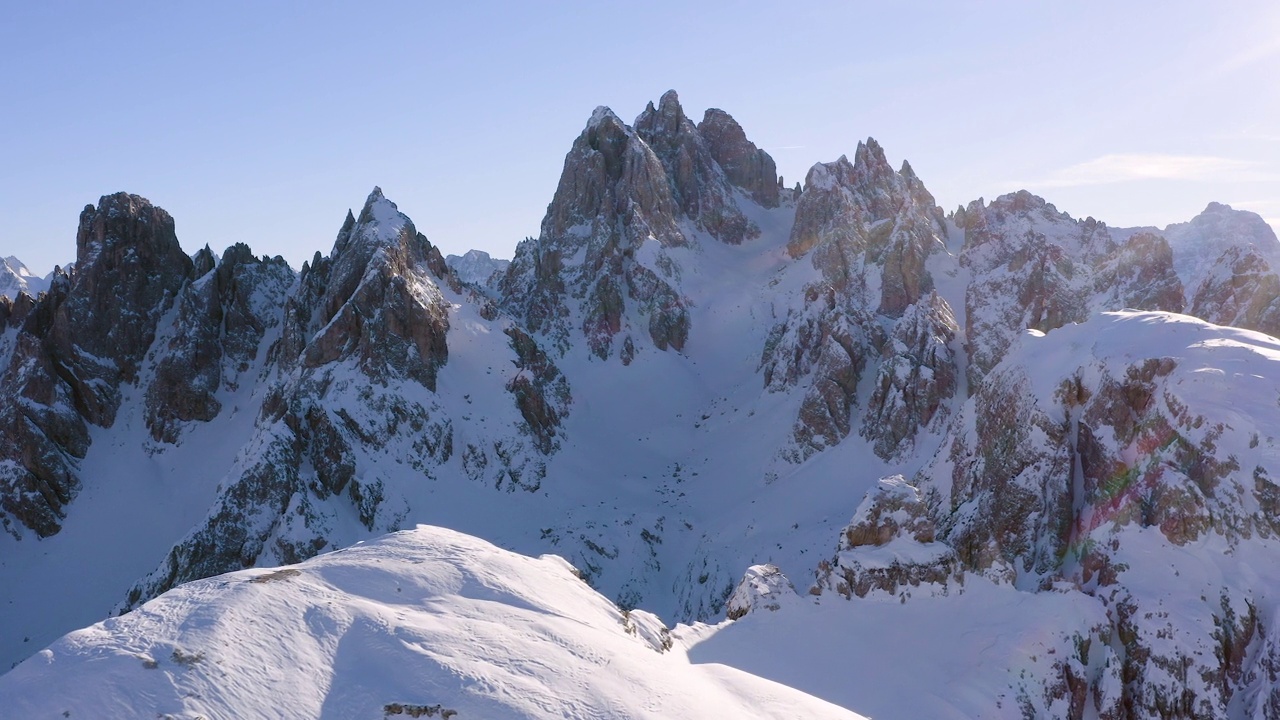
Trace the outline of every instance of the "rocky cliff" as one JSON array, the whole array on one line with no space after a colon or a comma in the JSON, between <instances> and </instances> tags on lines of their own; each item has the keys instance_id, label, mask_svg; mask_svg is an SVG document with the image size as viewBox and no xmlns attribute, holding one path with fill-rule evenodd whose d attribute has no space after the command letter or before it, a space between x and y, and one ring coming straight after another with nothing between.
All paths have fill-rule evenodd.
<instances>
[{"instance_id":1,"label":"rocky cliff","mask_svg":"<svg viewBox=\"0 0 1280 720\"><path fill-rule=\"evenodd\" d=\"M6 528L16 533L19 525L46 537L59 531L68 505L80 489L79 466L90 445L90 426L111 428L122 400L121 387L137 381L140 365L155 336L157 324L192 275L193 263L180 249L169 214L137 196L117 192L82 210L76 241L76 263L71 275L55 271L49 291L34 301L20 297L10 307L5 389L0 401L6 405L0 432L9 454L4 465L0 503Z\"/></svg>"}]
</instances>

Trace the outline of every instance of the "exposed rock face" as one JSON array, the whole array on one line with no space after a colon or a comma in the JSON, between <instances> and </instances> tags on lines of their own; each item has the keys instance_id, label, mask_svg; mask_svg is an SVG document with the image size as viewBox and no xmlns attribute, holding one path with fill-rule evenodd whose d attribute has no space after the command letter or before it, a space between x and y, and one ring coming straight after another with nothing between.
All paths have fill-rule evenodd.
<instances>
[{"instance_id":1,"label":"exposed rock face","mask_svg":"<svg viewBox=\"0 0 1280 720\"><path fill-rule=\"evenodd\" d=\"M886 460L910 452L916 432L921 429L940 429L947 417L947 403L955 394L958 384L955 354L951 346L959 329L950 307L935 291L907 309L898 321L882 351L882 358L861 431L862 435L872 442L876 453Z\"/></svg>"},{"instance_id":2,"label":"exposed rock face","mask_svg":"<svg viewBox=\"0 0 1280 720\"><path fill-rule=\"evenodd\" d=\"M920 301L933 308L940 298L924 301L934 286L925 264L931 253L945 253L945 219L908 164L901 174L893 171L875 140L859 145L853 164L843 157L835 162L813 166L796 207L796 218L787 248L793 258L807 254L822 278L805 288L805 309L791 312L773 329L760 362L767 387L776 392L803 381L809 384L794 428L794 446L782 454L795 463L839 442L849 434L860 380L869 360L880 356L886 340L884 327ZM898 413L885 407L890 389L873 401L872 435L886 435L883 452L892 454L900 443L914 435L919 423L906 416L891 420L883 415ZM885 362L898 362L897 372L913 373L902 364L921 359L905 355L896 360L891 348ZM934 416L927 399L919 400L926 406L906 411L923 413L925 424ZM951 393L946 387L918 388L927 393ZM898 436L881 426L898 423ZM928 361L952 362L951 353ZM955 370L942 370L944 386ZM908 326L919 325L918 317L906 321ZM906 335L921 330L904 327ZM939 368L922 371L927 376Z\"/></svg>"},{"instance_id":3,"label":"exposed rock face","mask_svg":"<svg viewBox=\"0 0 1280 720\"><path fill-rule=\"evenodd\" d=\"M1184 288L1174 269L1172 251L1164 238L1155 234L1140 231L1130 237L1100 261L1094 280L1094 307L1104 310L1132 309L1182 312L1184 308Z\"/></svg>"},{"instance_id":4,"label":"exposed rock face","mask_svg":"<svg viewBox=\"0 0 1280 720\"><path fill-rule=\"evenodd\" d=\"M718 239L733 244L758 236L760 230L744 216L734 200L730 182L699 130L685 114L675 91L668 91L661 98L657 109L651 104L635 119L634 130L653 151L663 164L674 200L684 215L694 221L699 227Z\"/></svg>"},{"instance_id":5,"label":"exposed rock face","mask_svg":"<svg viewBox=\"0 0 1280 720\"><path fill-rule=\"evenodd\" d=\"M835 557L819 564L816 584L810 594L820 594L826 590L833 590L847 598L881 594L901 600L916 593L944 595L963 582L958 561L950 547L935 540L935 525L920 491L899 474L881 479L865 496L850 523L843 532Z\"/></svg>"},{"instance_id":6,"label":"exposed rock face","mask_svg":"<svg viewBox=\"0 0 1280 720\"><path fill-rule=\"evenodd\" d=\"M69 276L56 271L49 291L33 304L21 298L14 305L24 316L13 343L3 385L16 391L5 395L0 435L7 452L0 482L0 504L5 509L5 528L18 535L9 517L43 537L58 532L67 505L80 489L77 462L89 448L88 424L110 427L121 402L120 385L136 380L139 367L155 335L157 322L192 272L192 263L177 243L172 217L140 196L120 193L102 198L97 207L87 206L80 216L75 271Z\"/></svg>"},{"instance_id":7,"label":"exposed rock face","mask_svg":"<svg viewBox=\"0 0 1280 720\"><path fill-rule=\"evenodd\" d=\"M1270 510L1277 496L1271 468L1276 462L1275 438L1261 439L1254 429L1275 411L1258 404L1229 424L1212 420L1220 380L1213 367L1251 367L1233 382L1250 384L1250 393L1272 395L1260 370L1277 342L1265 336L1212 327L1183 316L1134 313L1100 318L1044 336L1029 333L990 374L955 423L955 442L918 475L937 526L936 538L954 548L963 568L1034 590L1065 582L1102 600L1111 624L1091 631L1091 642L1124 646L1123 654L1111 659L1116 673L1084 682L1099 709L1118 717L1226 717L1229 703L1265 703L1267 696L1245 691L1275 660L1257 649L1260 598L1253 589L1225 581L1251 561L1231 557L1231 551L1254 537L1276 537L1278 524ZM1151 573L1138 570L1157 546L1187 546L1220 543L1225 550L1222 570L1200 576L1197 559L1161 575L1155 595ZM1199 622L1172 621L1158 597L1201 598L1180 610L1204 618Z\"/></svg>"},{"instance_id":8,"label":"exposed rock face","mask_svg":"<svg viewBox=\"0 0 1280 720\"><path fill-rule=\"evenodd\" d=\"M304 272L303 286L319 290L317 280L323 279L323 291L316 293L307 323L298 313L285 327L284 349L302 346L300 364L309 370L357 356L361 368L373 378L408 377L434 391L436 372L448 359L446 336L448 329L447 310L434 279L446 282L452 277L439 252L375 187L357 220L349 214L330 257ZM314 274L309 284L305 275Z\"/></svg>"},{"instance_id":9,"label":"exposed rock face","mask_svg":"<svg viewBox=\"0 0 1280 720\"><path fill-rule=\"evenodd\" d=\"M902 174L892 171L880 146L872 139L859 144L853 164L843 156L835 162L815 165L809 172L804 192L799 201L787 251L795 258L813 251L812 262L823 274L824 279L839 291L868 306L876 303L879 313L895 318L933 288L933 279L924 266L930 254L945 250L946 227L940 210L906 163Z\"/></svg>"},{"instance_id":10,"label":"exposed rock face","mask_svg":"<svg viewBox=\"0 0 1280 720\"><path fill-rule=\"evenodd\" d=\"M178 296L178 313L159 339L157 351L160 355L146 397L148 426L155 441L175 443L184 422L212 420L221 411L221 402L214 396L223 386L234 390L253 362L266 352L262 346L267 332L280 324L279 311L296 276L281 257L257 259L244 243L229 247L215 268L207 247L196 255L196 270L206 270Z\"/></svg>"},{"instance_id":11,"label":"exposed rock face","mask_svg":"<svg viewBox=\"0 0 1280 720\"><path fill-rule=\"evenodd\" d=\"M507 385L507 389L513 396L528 429L534 438L536 447L544 454L550 454L558 447L557 436L562 419L568 412L568 407L571 401L569 386L563 375L546 354L530 336L516 327L510 327L505 331L517 356L516 364L520 371Z\"/></svg>"},{"instance_id":12,"label":"exposed rock face","mask_svg":"<svg viewBox=\"0 0 1280 720\"><path fill-rule=\"evenodd\" d=\"M486 319L478 306L467 310L480 336L510 339L491 348L511 358L498 360L496 393L512 395L506 415L494 408L474 421L451 414L441 400L438 379L449 359L450 312L472 302L434 247L376 187L358 217L349 213L330 255L305 264L287 299L266 298L285 312L262 382L268 385L253 439L229 472L224 490L205 519L174 547L160 567L135 585L123 607L131 607L178 583L261 562L298 562L338 542L353 542L342 530L353 516L368 533L397 530L409 511L406 488L387 484L385 464L408 468L420 482L433 482L442 468L505 491L537 491L546 473L543 457L558 448L562 418L569 412L570 394L567 381L532 337L504 319ZM270 276L278 271L233 249L213 273ZM216 280L205 277L193 285L193 297L204 297L204 285ZM229 345L226 358L238 357ZM282 291L278 281L268 289Z\"/></svg>"},{"instance_id":13,"label":"exposed rock face","mask_svg":"<svg viewBox=\"0 0 1280 720\"><path fill-rule=\"evenodd\" d=\"M981 571L1012 564L1024 576L1037 577L1053 573L1066 550L1073 518L1071 496L1073 459L1069 442L1069 427L1036 402L1026 368L1011 365L1004 373L990 375L966 405L963 417L957 418L953 442L941 449L939 459L919 477L949 478L942 519L946 540L953 546L966 568Z\"/></svg>"},{"instance_id":14,"label":"exposed rock face","mask_svg":"<svg viewBox=\"0 0 1280 720\"><path fill-rule=\"evenodd\" d=\"M783 457L797 463L826 448L836 445L850 433L852 412L857 402L857 388L868 361L884 343L883 330L868 313L855 309L833 289L814 286L806 290L806 306L803 313L790 315L774 327L762 354L761 367L766 390L781 391L803 382L808 384L793 430L793 447L783 450Z\"/></svg>"},{"instance_id":15,"label":"exposed rock face","mask_svg":"<svg viewBox=\"0 0 1280 720\"><path fill-rule=\"evenodd\" d=\"M531 331L545 333L563 353L570 345L571 306L580 307L581 329L591 352L603 359L614 351L614 337L621 333L635 342L645 324L667 327L687 326L687 310L668 273L662 276L636 258L642 246L651 240L657 247L650 251L661 262L663 248L687 245L688 240L676 225L679 209L662 163L641 137L605 108L599 108L568 154L559 187L545 217L540 238L521 242L501 287L506 303ZM632 297L633 304L626 301L633 286L645 297Z\"/></svg>"},{"instance_id":16,"label":"exposed rock face","mask_svg":"<svg viewBox=\"0 0 1280 720\"><path fill-rule=\"evenodd\" d=\"M1229 325L1256 330L1280 337L1280 277L1256 248L1229 247L1217 260L1210 271L1204 274L1191 299L1189 313L1218 324Z\"/></svg>"},{"instance_id":17,"label":"exposed rock face","mask_svg":"<svg viewBox=\"0 0 1280 720\"><path fill-rule=\"evenodd\" d=\"M666 93L656 108L651 103L630 128L606 108L598 108L568 154L557 191L544 219L539 238L522 241L499 288L505 307L533 333L545 335L562 354L579 331L586 338L589 351L602 360L617 354L626 365L646 347L682 351L690 332L689 301L681 290L681 270L672 253L691 244L687 232L694 228L730 244L759 235L739 206L740 188L769 202L764 183L772 187L777 178L764 178L773 162L744 139L735 137L727 115L713 123L720 154L734 167L732 180L699 130L684 113L675 92Z\"/></svg>"},{"instance_id":18,"label":"exposed rock face","mask_svg":"<svg viewBox=\"0 0 1280 720\"><path fill-rule=\"evenodd\" d=\"M1115 246L1105 226L1092 221L1076 221L1036 196L1024 191L999 198L987 206L980 200L970 204L965 213L965 242L960 261L973 275L966 291L966 335L969 353L969 384L975 388L986 373L998 363L1015 337L1027 327L1045 332L1069 322L1083 322L1089 312L1088 266Z\"/></svg>"},{"instance_id":19,"label":"exposed rock face","mask_svg":"<svg viewBox=\"0 0 1280 720\"><path fill-rule=\"evenodd\" d=\"M170 214L138 196L120 193L102 198L96 208L87 205L81 216L77 240L76 268L65 300L57 305L50 337L59 362L70 368L69 382L77 399L78 408L90 423L109 427L119 404L118 385L135 379L140 362L152 343L158 319L192 272L192 262L178 244Z\"/></svg>"},{"instance_id":20,"label":"exposed rock face","mask_svg":"<svg viewBox=\"0 0 1280 720\"><path fill-rule=\"evenodd\" d=\"M705 111L703 119L697 127L714 159L723 169L726 178L731 184L748 192L756 203L767 208L778 207L780 200L781 179L777 175L775 162L769 155L749 141L740 125L727 112L713 108Z\"/></svg>"}]
</instances>

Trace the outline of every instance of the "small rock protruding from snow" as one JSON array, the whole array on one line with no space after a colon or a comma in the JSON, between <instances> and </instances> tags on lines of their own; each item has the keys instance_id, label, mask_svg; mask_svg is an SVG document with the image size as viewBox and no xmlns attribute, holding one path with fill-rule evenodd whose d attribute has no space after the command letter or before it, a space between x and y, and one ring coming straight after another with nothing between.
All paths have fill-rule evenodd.
<instances>
[{"instance_id":1,"label":"small rock protruding from snow","mask_svg":"<svg viewBox=\"0 0 1280 720\"><path fill-rule=\"evenodd\" d=\"M821 594L823 590L832 589L847 598L864 597L876 592L905 600L915 588L923 587L928 595L949 595L952 583L961 581L957 557L949 546L935 539L936 528L921 491L899 474L882 479L867 493L849 524L843 532L834 559L819 564L817 583L810 593Z\"/></svg>"},{"instance_id":2,"label":"small rock protruding from snow","mask_svg":"<svg viewBox=\"0 0 1280 720\"><path fill-rule=\"evenodd\" d=\"M772 564L762 564L749 567L726 604L726 611L729 619L736 620L755 610L763 609L771 611L778 611L784 606L800 599L791 582L778 567Z\"/></svg>"}]
</instances>

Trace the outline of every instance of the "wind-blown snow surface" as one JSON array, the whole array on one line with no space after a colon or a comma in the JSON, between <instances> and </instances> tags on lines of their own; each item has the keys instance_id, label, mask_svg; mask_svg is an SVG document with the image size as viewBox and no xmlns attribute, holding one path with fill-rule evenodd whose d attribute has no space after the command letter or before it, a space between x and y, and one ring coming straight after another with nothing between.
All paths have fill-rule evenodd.
<instances>
[{"instance_id":1,"label":"wind-blown snow surface","mask_svg":"<svg viewBox=\"0 0 1280 720\"><path fill-rule=\"evenodd\" d=\"M421 526L283 569L243 571L189 583L128 614L70 634L0 678L0 708L6 717L39 718L291 718L378 719L395 716L477 718L838 718L854 720L857 715L784 686L722 665L692 662L655 617L641 611L624 612L587 586L559 557L527 558L451 530Z\"/></svg>"}]
</instances>

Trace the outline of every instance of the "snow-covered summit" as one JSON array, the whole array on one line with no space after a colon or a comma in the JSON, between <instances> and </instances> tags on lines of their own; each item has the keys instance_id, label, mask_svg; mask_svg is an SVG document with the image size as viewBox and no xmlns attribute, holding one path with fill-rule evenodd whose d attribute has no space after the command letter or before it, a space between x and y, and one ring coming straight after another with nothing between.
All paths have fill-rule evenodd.
<instances>
[{"instance_id":1,"label":"snow-covered summit","mask_svg":"<svg viewBox=\"0 0 1280 720\"><path fill-rule=\"evenodd\" d=\"M247 570L194 582L169 592L129 614L67 635L0 679L0 705L8 717L366 718L373 720L400 715L451 718L797 718L857 720L858 715L784 686L720 664L694 664L655 616L640 610L623 611L594 591L559 557L528 558L449 529L420 526L286 568Z\"/></svg>"},{"instance_id":2,"label":"snow-covered summit","mask_svg":"<svg viewBox=\"0 0 1280 720\"><path fill-rule=\"evenodd\" d=\"M1232 248L1253 248L1274 268L1280 267L1280 243L1273 229L1256 213L1235 209L1225 204L1210 201L1205 210L1188 222L1171 224L1162 231L1174 251L1175 269L1187 289L1193 289L1212 265L1223 253Z\"/></svg>"},{"instance_id":3,"label":"snow-covered summit","mask_svg":"<svg viewBox=\"0 0 1280 720\"><path fill-rule=\"evenodd\" d=\"M32 273L16 256L9 256L0 261L0 294L14 300L20 292L24 292L34 297L48 288L51 276L42 278Z\"/></svg>"},{"instance_id":4,"label":"snow-covered summit","mask_svg":"<svg viewBox=\"0 0 1280 720\"><path fill-rule=\"evenodd\" d=\"M511 262L510 260L492 258L486 251L473 249L460 256L456 255L449 255L444 259L460 281L484 287L496 282L495 276L505 273Z\"/></svg>"}]
</instances>

